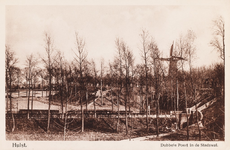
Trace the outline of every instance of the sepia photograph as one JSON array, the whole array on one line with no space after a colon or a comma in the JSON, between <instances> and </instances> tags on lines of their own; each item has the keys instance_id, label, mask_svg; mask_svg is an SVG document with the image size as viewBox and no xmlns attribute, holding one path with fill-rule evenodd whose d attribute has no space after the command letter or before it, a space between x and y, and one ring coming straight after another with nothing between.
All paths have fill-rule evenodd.
<instances>
[{"instance_id":1,"label":"sepia photograph","mask_svg":"<svg viewBox=\"0 0 230 150\"><path fill-rule=\"evenodd\" d=\"M4 67L5 96L4 107L4 140L10 143L10 148L24 148L28 147L27 141L111 141L133 141L162 142L157 146L162 148L177 147L188 148L193 146L188 141L199 142L199 147L218 147L218 142L226 142L226 111L225 107L226 91L226 60L227 54L225 46L229 20L224 5L225 0L218 5L110 5L5 5L5 35L4 46L5 58Z\"/></svg>"}]
</instances>

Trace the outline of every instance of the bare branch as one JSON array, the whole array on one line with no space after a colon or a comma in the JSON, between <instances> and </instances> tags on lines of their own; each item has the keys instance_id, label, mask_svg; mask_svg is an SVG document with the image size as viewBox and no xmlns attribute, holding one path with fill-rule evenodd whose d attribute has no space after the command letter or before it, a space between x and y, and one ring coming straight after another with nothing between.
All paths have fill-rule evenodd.
<instances>
[{"instance_id":1,"label":"bare branch","mask_svg":"<svg viewBox=\"0 0 230 150\"><path fill-rule=\"evenodd\" d=\"M213 33L214 37L214 38L210 43L210 44L213 48L219 52L221 60L225 60L225 24L223 18L220 16L219 18L213 21L214 29Z\"/></svg>"}]
</instances>

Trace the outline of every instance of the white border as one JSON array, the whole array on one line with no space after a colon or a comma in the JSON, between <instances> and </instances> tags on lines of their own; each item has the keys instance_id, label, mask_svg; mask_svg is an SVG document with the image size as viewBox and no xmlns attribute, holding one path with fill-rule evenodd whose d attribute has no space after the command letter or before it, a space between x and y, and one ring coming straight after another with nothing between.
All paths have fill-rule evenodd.
<instances>
[{"instance_id":1,"label":"white border","mask_svg":"<svg viewBox=\"0 0 230 150\"><path fill-rule=\"evenodd\" d=\"M5 82L4 81L5 76L4 72L5 40L5 6L8 5L220 5L226 12L226 16L230 13L230 0L167 0L163 1L141 0L128 0L124 2L124 0L118 0L114 1L110 0L73 0L51 0L47 1L43 0L0 0L0 11L1 21L0 28L2 32L0 41L1 49L0 60L2 70L0 75L1 79L2 86L0 88L0 94L2 98L0 102L1 112L0 119L2 120L0 124L1 129L0 132L0 149L21 149L23 148L12 148L12 143L15 141L5 141L5 121L4 86ZM228 106L230 106L228 100L230 96L228 92L230 87L229 83L229 70L228 68L230 63L229 60L230 56L229 51L230 47L229 46L230 40L229 36L230 32L229 30L230 18L225 17L226 21L226 43L226 68L225 75L226 79L225 83L226 87L225 116L225 136L225 142L199 142L197 141L193 142L167 141L127 142L92 142L70 141L67 142L63 141L56 141L58 142L50 141L37 141L33 142L29 141L25 141L28 147L23 149L32 149L36 150L45 149L53 149L57 150L62 149L80 149L78 150L87 149L96 149L100 150L105 149L109 149L114 150L119 149L130 149L135 150L140 149L144 150L151 149L184 149L186 148L173 147L175 148L168 147L164 148L160 147L160 143L176 143L174 144L183 143L194 143L192 144L201 143L218 143L218 148L214 149L230 149L229 130L229 110ZM197 147L192 148L190 146L189 149L197 149ZM204 149L211 149L209 148L201 148Z\"/></svg>"}]
</instances>

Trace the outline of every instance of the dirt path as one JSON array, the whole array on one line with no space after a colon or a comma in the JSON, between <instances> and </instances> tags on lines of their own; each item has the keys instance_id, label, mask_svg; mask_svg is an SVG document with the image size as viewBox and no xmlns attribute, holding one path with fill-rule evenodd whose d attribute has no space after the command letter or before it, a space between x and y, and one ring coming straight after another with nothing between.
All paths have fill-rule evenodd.
<instances>
[{"instance_id":1,"label":"dirt path","mask_svg":"<svg viewBox=\"0 0 230 150\"><path fill-rule=\"evenodd\" d=\"M157 135L151 135L147 136L139 137L135 138L122 140L123 141L147 141L145 140L149 141L148 140L153 138L157 138ZM159 134L159 137L161 137L169 135L173 133L177 133L175 132L171 132L167 133Z\"/></svg>"}]
</instances>

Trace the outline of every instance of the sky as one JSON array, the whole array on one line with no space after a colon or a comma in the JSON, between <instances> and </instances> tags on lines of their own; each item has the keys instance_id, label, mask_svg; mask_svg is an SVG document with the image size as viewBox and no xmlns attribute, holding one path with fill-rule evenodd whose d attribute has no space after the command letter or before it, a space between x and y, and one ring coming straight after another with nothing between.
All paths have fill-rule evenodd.
<instances>
[{"instance_id":1,"label":"sky","mask_svg":"<svg viewBox=\"0 0 230 150\"><path fill-rule=\"evenodd\" d=\"M5 6L5 44L9 46L14 51L19 59L19 66L25 67L25 60L28 55L33 54L38 57L45 54L44 32L49 33L53 40L55 49L59 50L63 52L67 60L73 60L74 55L73 51L76 50L75 31L85 40L88 56L88 60L94 59L98 67L102 57L106 63L112 62L116 53L116 49L115 42L116 38L122 38L133 52L136 63L141 63L140 49L141 47L141 39L140 34L143 29L148 31L150 36L154 39L157 44L159 49L164 57L168 57L170 48L173 42L179 39L180 35L185 35L188 30L193 30L196 36L195 44L196 48L196 59L193 66L206 66L220 61L218 54L209 44L213 36L213 21L221 15L225 19L226 12L221 5L140 5L142 6L134 5L87 5L76 6L64 5L60 6L24 5Z\"/></svg>"}]
</instances>

